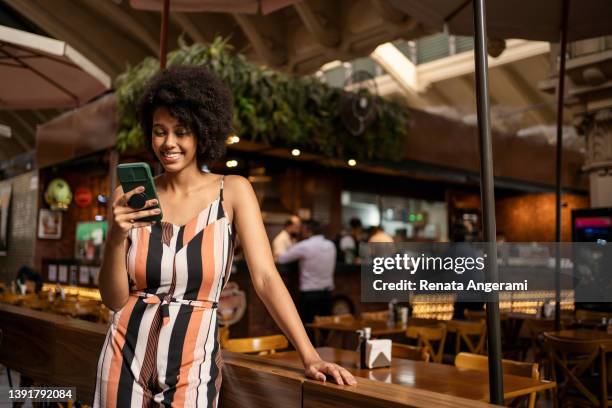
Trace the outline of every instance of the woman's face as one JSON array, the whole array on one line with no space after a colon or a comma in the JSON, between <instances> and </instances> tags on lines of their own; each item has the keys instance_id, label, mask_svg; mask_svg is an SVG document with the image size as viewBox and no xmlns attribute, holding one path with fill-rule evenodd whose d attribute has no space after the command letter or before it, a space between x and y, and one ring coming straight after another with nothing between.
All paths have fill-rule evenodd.
<instances>
[{"instance_id":1,"label":"woman's face","mask_svg":"<svg viewBox=\"0 0 612 408\"><path fill-rule=\"evenodd\" d=\"M153 117L152 136L152 147L156 156L160 160L166 172L177 172L193 164L197 164L196 160L197 144L196 138L190 129L182 124L170 114L169 110L165 107L160 107L155 110Z\"/></svg>"}]
</instances>

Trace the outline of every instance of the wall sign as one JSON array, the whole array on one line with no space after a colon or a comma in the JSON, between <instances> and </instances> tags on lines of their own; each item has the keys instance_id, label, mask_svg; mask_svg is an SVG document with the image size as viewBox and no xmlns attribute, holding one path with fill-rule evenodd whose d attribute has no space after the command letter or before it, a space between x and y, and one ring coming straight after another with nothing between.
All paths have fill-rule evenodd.
<instances>
[{"instance_id":1,"label":"wall sign","mask_svg":"<svg viewBox=\"0 0 612 408\"><path fill-rule=\"evenodd\" d=\"M93 194L90 188L81 186L81 187L76 188L74 196L74 200L76 205L81 208L87 207L91 205L93 201Z\"/></svg>"},{"instance_id":2,"label":"wall sign","mask_svg":"<svg viewBox=\"0 0 612 408\"><path fill-rule=\"evenodd\" d=\"M38 238L43 239L61 239L62 229L62 213L58 211L54 211L46 209L39 209L38 226Z\"/></svg>"}]
</instances>

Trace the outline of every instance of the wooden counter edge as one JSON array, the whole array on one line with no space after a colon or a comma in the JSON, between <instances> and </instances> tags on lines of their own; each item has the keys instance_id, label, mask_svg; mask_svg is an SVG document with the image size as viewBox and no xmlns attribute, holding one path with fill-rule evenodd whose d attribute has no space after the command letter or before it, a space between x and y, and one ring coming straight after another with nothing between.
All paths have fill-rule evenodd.
<instances>
[{"instance_id":1,"label":"wooden counter edge","mask_svg":"<svg viewBox=\"0 0 612 408\"><path fill-rule=\"evenodd\" d=\"M356 386L338 385L329 381L324 383L306 378L303 369L293 364L273 360L258 356L238 354L224 351L223 356L224 364L233 364L258 369L301 380L303 384L303 400L308 399L311 393L318 393L332 396L340 392L346 400L369 400L379 402L385 401L393 406L418 407L492 407L489 403L434 392L395 384L390 384L364 378L356 378L358 384Z\"/></svg>"}]
</instances>

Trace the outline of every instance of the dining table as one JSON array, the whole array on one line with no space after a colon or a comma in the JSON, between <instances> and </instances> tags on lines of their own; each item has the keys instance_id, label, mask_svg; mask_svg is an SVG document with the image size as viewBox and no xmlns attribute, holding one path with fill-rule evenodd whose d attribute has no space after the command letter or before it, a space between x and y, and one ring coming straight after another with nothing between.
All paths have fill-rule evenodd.
<instances>
[{"instance_id":1,"label":"dining table","mask_svg":"<svg viewBox=\"0 0 612 408\"><path fill-rule=\"evenodd\" d=\"M323 330L329 331L328 341L338 332L342 337L342 345L347 344L347 338L351 335L356 338L356 334L357 330L361 330L365 327L371 328L371 337L377 337L393 335L405 333L408 327L417 325L422 326L427 326L436 325L441 320L418 318L410 318L406 321L393 324L385 320L380 320L356 318L351 320L330 322L309 323L305 325L314 331L317 346L323 346L328 344L320 344L321 332Z\"/></svg>"},{"instance_id":2,"label":"dining table","mask_svg":"<svg viewBox=\"0 0 612 408\"><path fill-rule=\"evenodd\" d=\"M489 402L489 379L487 371L460 368L450 365L397 358L393 358L389 367L370 369L363 369L358 367L359 356L357 352L329 347L321 347L316 349L323 360L335 363L345 368L355 376L372 380L400 385L473 400ZM556 382L506 374L503 376L504 388L504 400L528 395L531 393L556 388ZM295 351L279 352L266 356L266 358L292 366L297 367L302 367L299 354Z\"/></svg>"},{"instance_id":3,"label":"dining table","mask_svg":"<svg viewBox=\"0 0 612 408\"><path fill-rule=\"evenodd\" d=\"M579 328L577 329L565 329L565 330L546 332L556 337L571 340L585 342L604 344L612 344L612 333L608 333L607 331L590 329Z\"/></svg>"}]
</instances>

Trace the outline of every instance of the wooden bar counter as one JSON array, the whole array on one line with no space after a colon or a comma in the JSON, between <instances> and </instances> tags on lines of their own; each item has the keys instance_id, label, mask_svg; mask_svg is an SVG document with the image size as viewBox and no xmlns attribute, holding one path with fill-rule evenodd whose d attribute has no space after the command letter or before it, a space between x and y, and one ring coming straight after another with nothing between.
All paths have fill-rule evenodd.
<instances>
[{"instance_id":1,"label":"wooden bar counter","mask_svg":"<svg viewBox=\"0 0 612 408\"><path fill-rule=\"evenodd\" d=\"M306 407L310 408L329 407L480 407L491 406L484 403L439 393L359 377L357 387L341 386L329 382L323 383L306 379L302 368L290 363L261 357L224 352L223 383L221 390L221 406L225 408L271 407ZM10 305L0 304L0 328L2 335L0 346L0 363L7 367L31 378L38 384L77 387L77 400L90 405L93 399L98 357L104 341L107 326L71 318Z\"/></svg>"}]
</instances>

